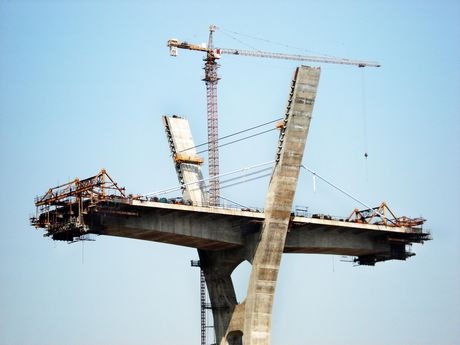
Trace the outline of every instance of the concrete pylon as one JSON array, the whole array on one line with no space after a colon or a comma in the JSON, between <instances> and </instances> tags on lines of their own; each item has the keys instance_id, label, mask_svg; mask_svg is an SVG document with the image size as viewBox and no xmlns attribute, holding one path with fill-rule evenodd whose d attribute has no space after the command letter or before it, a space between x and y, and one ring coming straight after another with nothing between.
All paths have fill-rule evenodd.
<instances>
[{"instance_id":1,"label":"concrete pylon","mask_svg":"<svg viewBox=\"0 0 460 345\"><path fill-rule=\"evenodd\" d=\"M206 188L201 170L202 159L197 154L195 145L193 139L188 120L175 115L171 117L167 116L163 116L163 122L178 179L183 191L183 196L185 201L192 201L193 205L198 206L208 206L208 197L206 192Z\"/></svg>"},{"instance_id":2,"label":"concrete pylon","mask_svg":"<svg viewBox=\"0 0 460 345\"><path fill-rule=\"evenodd\" d=\"M244 248L212 251L208 250L198 250L202 269L204 273L212 307L217 343L221 345L269 345L271 338L272 309L278 273L285 244L298 177L302 160L320 76L320 69L306 66L301 66L296 69L290 90L283 127L281 131L276 154L276 162L270 182L266 199L264 223L260 231L250 232L245 238ZM252 263L252 269L245 301L238 305L230 273L245 259Z\"/></svg>"},{"instance_id":3,"label":"concrete pylon","mask_svg":"<svg viewBox=\"0 0 460 345\"><path fill-rule=\"evenodd\" d=\"M269 186L265 206L265 219L252 263L252 269L246 298L244 302L236 307L224 339L220 339L220 345L270 345L271 337L272 309L277 279L289 223L300 167L302 160L320 76L320 69L302 66L296 69L288 102L284 127L280 136L277 156L277 160Z\"/></svg>"}]
</instances>

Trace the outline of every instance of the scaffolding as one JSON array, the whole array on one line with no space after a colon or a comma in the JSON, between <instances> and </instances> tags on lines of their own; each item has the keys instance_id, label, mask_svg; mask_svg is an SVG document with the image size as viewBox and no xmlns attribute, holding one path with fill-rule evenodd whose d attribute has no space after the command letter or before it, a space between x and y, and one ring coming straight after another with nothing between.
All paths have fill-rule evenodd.
<instances>
[{"instance_id":1,"label":"scaffolding","mask_svg":"<svg viewBox=\"0 0 460 345\"><path fill-rule=\"evenodd\" d=\"M396 217L395 215L384 201L379 206L372 208L361 210L355 209L345 221L360 223L365 224L382 225L392 227L415 227L423 225L426 220L423 218L411 218L404 216L400 217Z\"/></svg>"},{"instance_id":2,"label":"scaffolding","mask_svg":"<svg viewBox=\"0 0 460 345\"><path fill-rule=\"evenodd\" d=\"M87 231L87 227L85 223L85 216L90 208L101 202L106 201L120 199L126 199L125 189L118 186L116 182L109 176L106 170L102 169L99 173L91 177L81 180L77 178L70 182L51 188L44 194L35 198L36 214L30 218L31 224L37 228L45 228L47 231L44 236L51 236L56 240L64 240L72 242L82 237Z\"/></svg>"}]
</instances>

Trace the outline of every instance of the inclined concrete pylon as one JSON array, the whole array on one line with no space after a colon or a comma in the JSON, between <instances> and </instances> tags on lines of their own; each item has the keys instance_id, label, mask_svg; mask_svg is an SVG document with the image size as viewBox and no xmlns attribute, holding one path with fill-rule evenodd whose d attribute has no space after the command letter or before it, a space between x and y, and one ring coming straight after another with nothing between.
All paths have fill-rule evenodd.
<instances>
[{"instance_id":1,"label":"inclined concrete pylon","mask_svg":"<svg viewBox=\"0 0 460 345\"><path fill-rule=\"evenodd\" d=\"M265 207L265 219L261 231L247 231L243 248L220 250L198 250L202 269L204 273L212 307L217 342L221 345L269 345L271 337L272 307L280 263L285 244L298 177L302 160L320 76L320 69L301 65L295 71L290 90L283 126L281 130L276 153L276 161L269 185ZM252 266L246 299L238 305L231 277L232 272L244 260L251 262ZM181 174L181 164L175 166L180 180L186 190L200 179L201 173L200 169L192 169L197 175ZM165 120L168 137L179 131L175 130L176 125L183 129L189 126L179 125L180 120L169 121ZM194 147L190 140L191 134L180 135L189 138L186 147ZM186 192L195 204L199 200L194 200L193 193ZM179 140L169 140L175 144ZM173 155L175 149L172 145Z\"/></svg>"},{"instance_id":2,"label":"inclined concrete pylon","mask_svg":"<svg viewBox=\"0 0 460 345\"><path fill-rule=\"evenodd\" d=\"M292 210L292 205L295 193L314 104L320 75L320 69L303 66L297 68L293 87L292 96L288 102L287 116L285 120L284 137L280 143L279 158L273 172L267 195L265 209L265 219L262 229L260 240L257 247L252 264L252 269L245 303L243 337L245 345L266 345L270 344L272 314L272 308L277 278Z\"/></svg>"}]
</instances>

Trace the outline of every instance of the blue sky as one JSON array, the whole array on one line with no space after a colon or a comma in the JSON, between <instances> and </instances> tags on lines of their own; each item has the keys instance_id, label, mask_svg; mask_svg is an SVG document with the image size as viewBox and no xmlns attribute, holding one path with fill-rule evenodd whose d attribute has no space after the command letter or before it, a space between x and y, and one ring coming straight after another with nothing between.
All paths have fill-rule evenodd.
<instances>
[{"instance_id":1,"label":"blue sky","mask_svg":"<svg viewBox=\"0 0 460 345\"><path fill-rule=\"evenodd\" d=\"M177 58L170 57L165 43L170 37L200 43L206 41L208 24L215 24L224 29L216 32L214 45L229 48L247 48L299 54L320 54L380 61L383 68L362 70L345 66L322 65L322 74L303 163L373 206L385 200L398 215L424 216L435 240L412 248L418 255L405 262L385 262L373 267L354 267L337 257L314 255L286 255L283 259L274 307L273 344L457 344L460 337L460 237L456 217L460 204L460 5L458 1L255 1L251 2L171 1L99 1L0 1L0 170L2 227L0 233L0 343L24 345L83 344L199 344L199 273L188 264L198 256L193 249L125 239L100 237L94 242L71 244L53 242L28 225L28 216L34 212L33 198L50 187L77 177L91 176L104 168L131 193L147 193L177 184L161 122L161 114L177 114L188 117L197 143L206 141L206 113L201 55L182 51ZM295 62L226 56L221 59L219 94L220 133L224 135L282 116ZM346 215L359 205L320 182L313 193L311 176L301 175L294 204L308 206L312 212ZM228 171L273 159L277 134L271 134L221 150L221 171ZM250 206L263 206L267 180L222 190L224 196ZM249 266L244 264L234 272L238 293L242 300ZM271 43L253 39L236 33L268 39Z\"/></svg>"}]
</instances>

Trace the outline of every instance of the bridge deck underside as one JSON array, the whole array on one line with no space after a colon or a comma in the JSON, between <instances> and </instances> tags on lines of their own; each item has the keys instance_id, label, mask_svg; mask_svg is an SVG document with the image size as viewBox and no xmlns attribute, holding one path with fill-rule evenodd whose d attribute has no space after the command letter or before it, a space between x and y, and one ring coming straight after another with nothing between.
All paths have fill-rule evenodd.
<instances>
[{"instance_id":1,"label":"bridge deck underside","mask_svg":"<svg viewBox=\"0 0 460 345\"><path fill-rule=\"evenodd\" d=\"M85 217L85 223L89 226L88 233L160 242L214 251L235 248L244 247L248 238L259 234L264 217L264 213L249 212L238 210L199 208L191 206L162 204L153 202L139 203L134 204L114 205L107 203L94 207ZM316 253L358 256L390 252L390 242L398 241L405 244L422 242L426 235L421 229L407 228L398 228L302 217L295 217L291 222L284 249L284 253Z\"/></svg>"}]
</instances>

